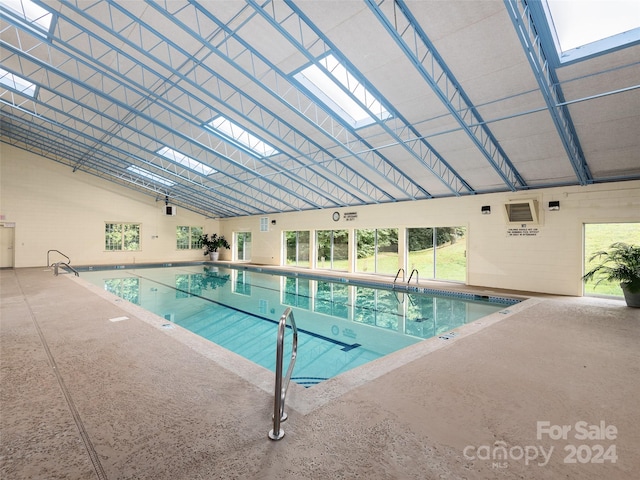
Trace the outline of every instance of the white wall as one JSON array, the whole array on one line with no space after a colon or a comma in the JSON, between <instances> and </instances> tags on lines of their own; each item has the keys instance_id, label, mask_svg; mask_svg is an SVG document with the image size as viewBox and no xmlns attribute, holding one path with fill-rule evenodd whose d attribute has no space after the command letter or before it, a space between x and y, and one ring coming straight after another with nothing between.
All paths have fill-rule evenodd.
<instances>
[{"instance_id":1,"label":"white wall","mask_svg":"<svg viewBox=\"0 0 640 480\"><path fill-rule=\"evenodd\" d=\"M79 171L74 173L70 168L5 144L0 144L0 222L15 224L14 267L46 266L47 250L56 249L70 257L72 265L121 264L155 262L205 260L201 250L176 250L176 226L181 225L205 227L205 232L214 232L218 222L178 207L176 216L163 216L164 197L156 202L154 198ZM141 224L141 251L105 252L105 222ZM51 253L51 261L64 259Z\"/></svg>"},{"instance_id":2,"label":"white wall","mask_svg":"<svg viewBox=\"0 0 640 480\"><path fill-rule=\"evenodd\" d=\"M235 231L252 232L252 262L280 266L282 232L286 230L345 229L398 227L466 226L468 230L467 243L468 280L469 285L581 296L582 290L582 223L640 222L640 181L534 190L529 192L503 193L396 203L359 207L268 215L269 232L260 232L260 215L213 221L180 208L176 217L163 216L161 211L163 202L80 172L72 173L69 168L1 143L0 222L15 222L15 267L45 266L47 249L58 249L71 257L74 265L158 262L204 259L199 251L177 251L175 244L176 225L204 226L207 233L216 232L231 240ZM535 236L527 237L509 236L502 209L506 200L533 198L538 199L542 221ZM133 222L142 224L142 250L138 252L104 252L104 222ZM355 220L333 222L333 211L357 213ZM550 200L560 200L560 211L547 211ZM491 205L492 215L481 215L482 205ZM221 251L221 259L231 259L231 251Z\"/></svg>"},{"instance_id":3,"label":"white wall","mask_svg":"<svg viewBox=\"0 0 640 480\"><path fill-rule=\"evenodd\" d=\"M252 260L257 263L281 265L281 237L284 230L349 229L397 227L467 226L467 283L471 285L527 291L572 295L582 295L583 223L640 222L640 181L544 189L525 192L488 194L455 198L446 198L339 209L268 215L269 232L259 232L260 216L220 220L220 231L230 239L234 231L251 231L253 244ZM537 229L537 235L528 237L510 236L504 213L503 206L505 201L529 198L538 200L541 219L540 225L527 225ZM332 215L333 211L357 213L356 220L333 222ZM548 211L548 203L553 200L560 201L560 211ZM488 215L481 214L482 205L491 205L492 214ZM276 226L271 226L271 220L276 220Z\"/></svg>"}]
</instances>

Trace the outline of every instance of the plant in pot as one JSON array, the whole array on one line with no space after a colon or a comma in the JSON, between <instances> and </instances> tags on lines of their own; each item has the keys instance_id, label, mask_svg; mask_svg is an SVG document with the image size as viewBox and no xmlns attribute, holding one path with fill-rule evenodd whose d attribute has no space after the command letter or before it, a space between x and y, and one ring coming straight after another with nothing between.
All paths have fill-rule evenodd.
<instances>
[{"instance_id":1,"label":"plant in pot","mask_svg":"<svg viewBox=\"0 0 640 480\"><path fill-rule=\"evenodd\" d=\"M204 256L209 255L210 259L214 261L218 260L219 252L217 251L221 248L229 249L230 245L224 236L220 236L215 233L210 235L208 234L204 234L201 236L201 240L204 250Z\"/></svg>"},{"instance_id":2,"label":"plant in pot","mask_svg":"<svg viewBox=\"0 0 640 480\"><path fill-rule=\"evenodd\" d=\"M640 307L640 246L631 245L621 242L617 242L612 244L607 251L599 251L593 254L589 260L590 262L599 259L600 263L583 275L583 281L589 281L596 280L596 286L603 281L619 282L625 298L626 304L631 307Z\"/></svg>"}]
</instances>

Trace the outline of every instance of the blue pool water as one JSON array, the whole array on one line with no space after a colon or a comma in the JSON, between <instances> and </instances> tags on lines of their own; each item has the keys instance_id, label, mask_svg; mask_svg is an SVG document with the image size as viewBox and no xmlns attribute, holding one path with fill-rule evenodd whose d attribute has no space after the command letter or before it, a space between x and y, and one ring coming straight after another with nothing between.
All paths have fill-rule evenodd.
<instances>
[{"instance_id":1,"label":"blue pool water","mask_svg":"<svg viewBox=\"0 0 640 480\"><path fill-rule=\"evenodd\" d=\"M275 371L275 351L278 320L286 308L291 306L298 328L298 354L292 380L305 386L309 386L428 338L445 334L457 327L503 309L515 301L500 299L493 301L470 295L465 298L451 294L426 294L416 288L404 289L382 288L352 280L342 279L338 281L304 275L287 276L249 268L234 268L198 264L158 268L119 268L81 272L81 277L114 294L189 330L270 370ZM285 340L285 369L291 352L291 332L288 328Z\"/></svg>"}]
</instances>

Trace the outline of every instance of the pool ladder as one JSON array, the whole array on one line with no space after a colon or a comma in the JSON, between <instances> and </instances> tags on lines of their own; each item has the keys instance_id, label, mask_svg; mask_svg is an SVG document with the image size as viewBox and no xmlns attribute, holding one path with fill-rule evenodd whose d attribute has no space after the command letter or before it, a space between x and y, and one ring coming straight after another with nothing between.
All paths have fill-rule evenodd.
<instances>
[{"instance_id":1,"label":"pool ladder","mask_svg":"<svg viewBox=\"0 0 640 480\"><path fill-rule=\"evenodd\" d=\"M80 276L77 270L70 266L70 258L61 252L57 250L48 250L47 255L47 266L54 267L54 275L58 277L59 271L59 267L62 266L68 270L68 271L73 272L76 276ZM50 263L50 252L56 252L67 259L67 262L59 261L54 263Z\"/></svg>"},{"instance_id":2,"label":"pool ladder","mask_svg":"<svg viewBox=\"0 0 640 480\"><path fill-rule=\"evenodd\" d=\"M285 433L280 424L287 419L287 415L284 410L286 394L290 381L297 355L298 333L292 309L288 307L280 318L278 328L276 354L275 387L274 400L273 423L273 428L268 435L271 440L279 440L283 438ZM283 380L282 371L283 367L284 345L284 339L287 321L289 318L293 333L292 352L290 361L286 375Z\"/></svg>"},{"instance_id":3,"label":"pool ladder","mask_svg":"<svg viewBox=\"0 0 640 480\"><path fill-rule=\"evenodd\" d=\"M414 268L411 272L408 280L407 283L410 283L415 272L416 275L416 283L420 283L418 278L419 274L418 270ZM394 280L394 284L396 283L399 277L401 272L402 272L402 280L404 283L405 277L405 272L403 268L400 268L397 273Z\"/></svg>"}]
</instances>

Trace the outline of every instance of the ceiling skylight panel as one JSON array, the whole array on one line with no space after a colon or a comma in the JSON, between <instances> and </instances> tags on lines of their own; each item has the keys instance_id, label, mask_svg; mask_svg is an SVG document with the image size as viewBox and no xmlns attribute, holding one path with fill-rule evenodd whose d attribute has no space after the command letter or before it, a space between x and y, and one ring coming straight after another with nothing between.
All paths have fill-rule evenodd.
<instances>
[{"instance_id":1,"label":"ceiling skylight panel","mask_svg":"<svg viewBox=\"0 0 640 480\"><path fill-rule=\"evenodd\" d=\"M0 84L4 86L17 91L25 95L33 98L35 95L36 85L30 82L25 79L15 75L1 68L0 69Z\"/></svg>"},{"instance_id":2,"label":"ceiling skylight panel","mask_svg":"<svg viewBox=\"0 0 640 480\"><path fill-rule=\"evenodd\" d=\"M43 8L28 0L0 0L1 4L14 12L23 20L37 30L42 31L39 33L49 32L53 16L50 12Z\"/></svg>"},{"instance_id":3,"label":"ceiling skylight panel","mask_svg":"<svg viewBox=\"0 0 640 480\"><path fill-rule=\"evenodd\" d=\"M586 56L596 54L632 43L640 40L640 2L636 0L544 0L544 11L555 45L558 55L563 62Z\"/></svg>"},{"instance_id":4,"label":"ceiling skylight panel","mask_svg":"<svg viewBox=\"0 0 640 480\"><path fill-rule=\"evenodd\" d=\"M329 54L318 61L331 74L329 75L319 66L312 64L293 76L306 87L317 97L339 116L353 127L357 128L374 123L376 121L367 110L361 107L358 101L363 104L380 120L384 120L392 116L377 98L362 85L353 74L346 69L333 55ZM340 85L347 89L350 94L346 92Z\"/></svg>"},{"instance_id":5,"label":"ceiling skylight panel","mask_svg":"<svg viewBox=\"0 0 640 480\"><path fill-rule=\"evenodd\" d=\"M218 116L206 125L216 131L229 140L245 149L250 150L250 153L256 154L261 157L268 157L280 153L276 149L252 134L240 126L234 123L222 116Z\"/></svg>"},{"instance_id":6,"label":"ceiling skylight panel","mask_svg":"<svg viewBox=\"0 0 640 480\"><path fill-rule=\"evenodd\" d=\"M127 167L127 170L133 173L151 180L157 183L167 186L171 186L175 185L175 183L163 177L146 170L138 167L134 165L130 165L132 166Z\"/></svg>"},{"instance_id":7,"label":"ceiling skylight panel","mask_svg":"<svg viewBox=\"0 0 640 480\"><path fill-rule=\"evenodd\" d=\"M217 172L216 170L200 162L177 151L165 146L157 151L157 154L182 165L205 176L207 176Z\"/></svg>"}]
</instances>

